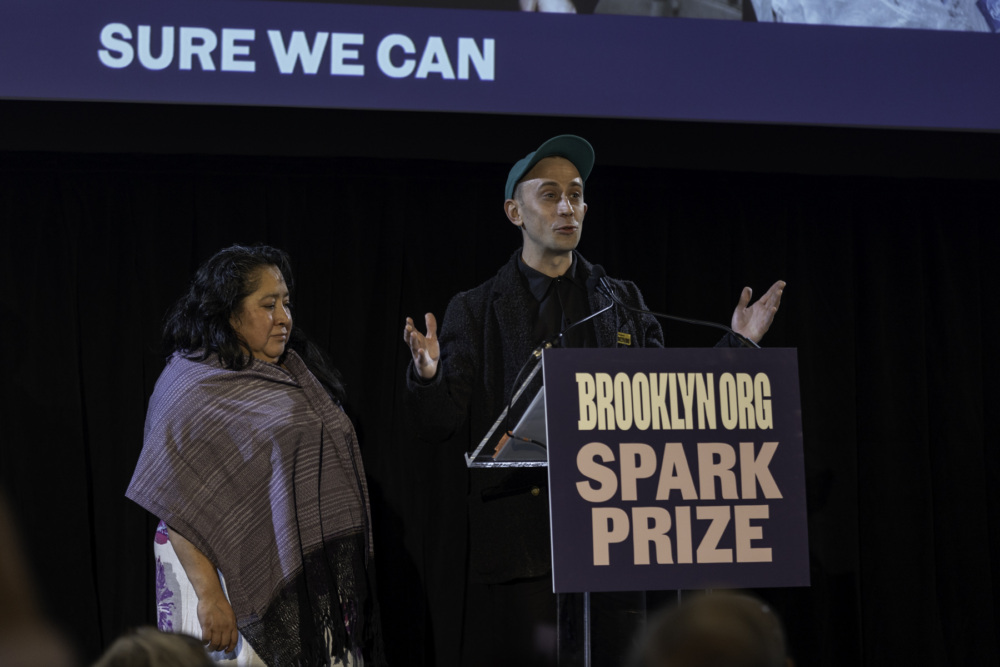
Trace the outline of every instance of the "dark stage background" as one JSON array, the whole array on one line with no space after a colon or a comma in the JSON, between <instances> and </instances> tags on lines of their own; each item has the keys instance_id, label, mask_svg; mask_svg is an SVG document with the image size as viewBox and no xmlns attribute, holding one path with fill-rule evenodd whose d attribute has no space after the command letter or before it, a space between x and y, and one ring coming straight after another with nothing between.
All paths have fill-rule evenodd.
<instances>
[{"instance_id":1,"label":"dark stage background","mask_svg":"<svg viewBox=\"0 0 1000 667\"><path fill-rule=\"evenodd\" d=\"M154 621L151 538L155 520L122 496L141 447L145 404L164 361L156 353L162 316L203 259L231 242L266 242L289 250L297 272L296 322L328 349L344 374L359 428L372 495L383 614L393 665L446 667L460 600L446 578L463 557L465 471L459 453L418 448L410 439L401 406L404 316L443 312L450 296L491 276L520 241L501 210L502 186L510 164L550 135L573 131L591 139L599 159L586 191L590 207L580 251L614 276L636 280L653 308L727 322L744 283L761 293L778 277L788 282L782 309L764 344L799 349L809 510L812 587L759 591L784 617L799 665L980 665L1000 663L1000 457L998 442L998 207L1000 135L834 128L747 126L590 119L22 102L0 102L0 302L8 361L4 387L0 483L15 513L46 610L89 661L127 627ZM716 333L670 324L666 339L676 346L711 346Z\"/></svg>"}]
</instances>

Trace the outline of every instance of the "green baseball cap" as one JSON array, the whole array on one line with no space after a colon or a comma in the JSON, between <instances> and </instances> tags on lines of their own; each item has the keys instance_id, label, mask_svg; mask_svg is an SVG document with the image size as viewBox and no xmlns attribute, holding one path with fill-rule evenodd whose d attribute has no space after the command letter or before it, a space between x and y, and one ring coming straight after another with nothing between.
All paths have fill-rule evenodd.
<instances>
[{"instance_id":1,"label":"green baseball cap","mask_svg":"<svg viewBox=\"0 0 1000 667\"><path fill-rule=\"evenodd\" d=\"M510 171L506 182L505 199L511 199L517 183L542 159L553 156L562 157L570 161L577 169L581 178L585 183L593 167L595 159L594 149L589 142L579 136L566 134L557 136L549 139L514 165Z\"/></svg>"}]
</instances>

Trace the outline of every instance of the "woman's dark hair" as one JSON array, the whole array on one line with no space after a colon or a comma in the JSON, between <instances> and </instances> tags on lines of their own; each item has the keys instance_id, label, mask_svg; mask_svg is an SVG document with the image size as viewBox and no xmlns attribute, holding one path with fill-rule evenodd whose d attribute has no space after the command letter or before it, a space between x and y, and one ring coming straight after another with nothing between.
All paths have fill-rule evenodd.
<instances>
[{"instance_id":1,"label":"woman's dark hair","mask_svg":"<svg viewBox=\"0 0 1000 667\"><path fill-rule=\"evenodd\" d=\"M163 350L166 356L179 352L191 359L202 360L213 354L217 354L223 367L241 371L253 362L231 323L233 316L239 314L243 300L258 288L261 268L274 265L281 273L292 298L295 292L294 280L289 257L283 250L264 245L246 246L234 245L217 252L198 268L186 294L179 299L167 316L163 334ZM293 326L286 348L295 350L331 396L340 403L345 395L339 375L319 348L309 341L299 326Z\"/></svg>"}]
</instances>

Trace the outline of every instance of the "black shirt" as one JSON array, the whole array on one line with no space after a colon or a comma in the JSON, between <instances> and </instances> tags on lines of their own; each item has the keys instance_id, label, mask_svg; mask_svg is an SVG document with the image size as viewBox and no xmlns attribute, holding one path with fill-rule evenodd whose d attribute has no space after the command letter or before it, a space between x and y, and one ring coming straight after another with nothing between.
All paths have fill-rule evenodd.
<instances>
[{"instance_id":1,"label":"black shirt","mask_svg":"<svg viewBox=\"0 0 1000 667\"><path fill-rule=\"evenodd\" d=\"M563 275L553 278L538 271L529 266L519 257L518 268L530 292L538 303L538 308L533 315L532 331L534 340L539 342L553 338L568 326L591 315L586 283L588 277L585 269L577 270L579 264L574 253L570 267ZM589 322L566 331L559 346L564 347L596 347L597 343L592 324Z\"/></svg>"}]
</instances>

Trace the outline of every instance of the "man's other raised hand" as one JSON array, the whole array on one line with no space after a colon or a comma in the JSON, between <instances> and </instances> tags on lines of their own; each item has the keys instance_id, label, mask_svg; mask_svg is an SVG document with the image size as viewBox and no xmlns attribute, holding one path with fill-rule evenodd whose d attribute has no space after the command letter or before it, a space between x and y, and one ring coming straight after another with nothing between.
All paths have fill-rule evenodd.
<instances>
[{"instance_id":1,"label":"man's other raised hand","mask_svg":"<svg viewBox=\"0 0 1000 667\"><path fill-rule=\"evenodd\" d=\"M422 334L417 328L411 318L407 318L403 333L403 339L411 351L416 371L424 379L431 379L436 375L438 363L440 356L440 348L437 336L437 324L435 316L431 313L425 313L425 320L426 334Z\"/></svg>"},{"instance_id":2,"label":"man's other raised hand","mask_svg":"<svg viewBox=\"0 0 1000 667\"><path fill-rule=\"evenodd\" d=\"M731 328L738 333L755 342L759 342L770 327L776 313L779 307L783 291L786 285L785 281L779 280L773 284L765 294L752 305L748 305L752 296L752 288L744 287L737 306L732 317Z\"/></svg>"}]
</instances>

